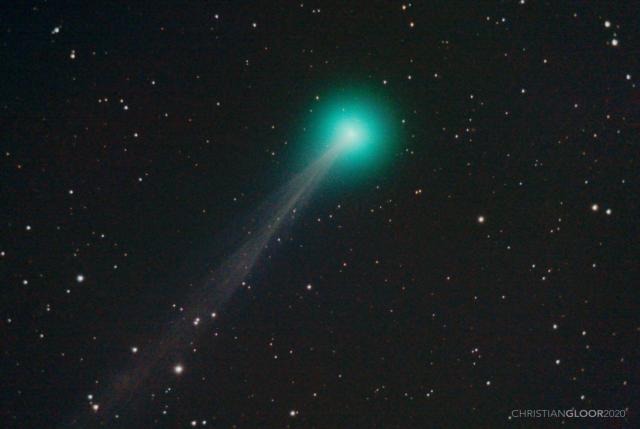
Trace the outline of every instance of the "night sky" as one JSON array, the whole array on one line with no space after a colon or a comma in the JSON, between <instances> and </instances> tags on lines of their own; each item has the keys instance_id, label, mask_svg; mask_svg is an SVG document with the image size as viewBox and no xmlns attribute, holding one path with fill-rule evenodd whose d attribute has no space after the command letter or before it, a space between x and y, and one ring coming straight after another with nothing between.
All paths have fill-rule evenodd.
<instances>
[{"instance_id":1,"label":"night sky","mask_svg":"<svg viewBox=\"0 0 640 429\"><path fill-rule=\"evenodd\" d=\"M0 191L1 355L0 426L10 428L97 427L138 428L307 428L630 427L639 402L639 259L640 9L633 1L436 1L411 3L372 1L111 3L20 2L0 8ZM314 130L326 100L345 99L363 93L383 108L388 129L370 162L337 162L273 236L229 299L213 306L228 263L245 263L236 252L277 209L277 193L322 155ZM624 410L628 418L512 418L512 410ZM198 319L192 318L196 302L208 308Z\"/></svg>"}]
</instances>

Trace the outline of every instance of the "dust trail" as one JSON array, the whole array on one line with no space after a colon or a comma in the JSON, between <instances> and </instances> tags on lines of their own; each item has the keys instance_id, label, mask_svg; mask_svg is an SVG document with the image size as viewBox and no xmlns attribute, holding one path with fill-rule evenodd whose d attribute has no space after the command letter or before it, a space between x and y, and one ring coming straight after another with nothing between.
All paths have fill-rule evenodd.
<instances>
[{"instance_id":1,"label":"dust trail","mask_svg":"<svg viewBox=\"0 0 640 429\"><path fill-rule=\"evenodd\" d=\"M85 428L102 425L114 419L116 414L125 412L126 408L135 409L136 393L156 371L169 372L175 363L174 356L184 351L198 337L194 324L194 320L201 320L204 325L210 318L212 313L220 310L251 272L264 252L273 236L291 219L292 211L302 207L342 151L342 145L335 144L326 153L280 189L270 200L265 211L265 218L257 220L256 226L248 239L217 268L211 280L188 298L181 316L170 325L154 344L147 345L136 357L134 366L116 376L102 393L95 396L94 401L99 407L95 413L89 406L68 422L68 426Z\"/></svg>"}]
</instances>

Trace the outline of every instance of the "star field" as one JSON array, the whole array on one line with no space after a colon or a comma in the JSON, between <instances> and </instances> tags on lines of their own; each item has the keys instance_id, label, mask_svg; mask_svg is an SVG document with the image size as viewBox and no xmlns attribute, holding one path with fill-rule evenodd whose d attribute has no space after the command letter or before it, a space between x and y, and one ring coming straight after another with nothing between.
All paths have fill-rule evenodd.
<instances>
[{"instance_id":1,"label":"star field","mask_svg":"<svg viewBox=\"0 0 640 429\"><path fill-rule=\"evenodd\" d=\"M414 2L373 1L121 3L22 2L2 9L0 24L0 156L0 271L3 277L0 418L1 427L220 428L629 427L638 408L640 209L638 178L640 111L639 10L635 2L506 1ZM375 135L377 150L366 162L343 162L331 169L306 200L293 208L251 265L242 245L256 239L273 210L274 195L317 159L326 145L317 129L328 106L355 91L372 95L384 117L355 130L373 135L383 121L388 133ZM513 417L513 410L568 410L623 410L620 418ZM229 259L253 268L232 286L235 293L221 306L208 305L224 275Z\"/></svg>"}]
</instances>

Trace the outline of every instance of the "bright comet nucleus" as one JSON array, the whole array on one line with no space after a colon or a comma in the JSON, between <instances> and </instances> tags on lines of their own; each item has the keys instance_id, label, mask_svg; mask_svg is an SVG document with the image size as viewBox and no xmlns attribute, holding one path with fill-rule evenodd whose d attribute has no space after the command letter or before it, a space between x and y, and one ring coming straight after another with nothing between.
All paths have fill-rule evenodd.
<instances>
[{"instance_id":1,"label":"bright comet nucleus","mask_svg":"<svg viewBox=\"0 0 640 429\"><path fill-rule=\"evenodd\" d=\"M334 138L334 142L346 150L352 150L366 144L367 134L365 124L356 119L352 119L343 121L337 124Z\"/></svg>"},{"instance_id":2,"label":"bright comet nucleus","mask_svg":"<svg viewBox=\"0 0 640 429\"><path fill-rule=\"evenodd\" d=\"M335 148L338 152L339 156L337 160L338 168L342 167L343 171L350 172L371 170L373 166L385 161L393 150L396 124L395 116L386 97L373 91L361 88L349 90L343 89L321 98L317 106L310 110L311 114L307 121L310 125L305 129L308 147L313 150L309 153L311 159L315 158L326 152L330 148Z\"/></svg>"}]
</instances>

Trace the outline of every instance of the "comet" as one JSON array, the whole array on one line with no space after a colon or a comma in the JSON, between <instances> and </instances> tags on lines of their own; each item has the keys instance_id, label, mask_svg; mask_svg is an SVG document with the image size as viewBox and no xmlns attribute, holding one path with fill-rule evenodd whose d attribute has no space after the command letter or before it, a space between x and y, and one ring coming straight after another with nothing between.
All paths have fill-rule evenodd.
<instances>
[{"instance_id":1,"label":"comet","mask_svg":"<svg viewBox=\"0 0 640 429\"><path fill-rule=\"evenodd\" d=\"M101 395L96 395L90 411L72 419L69 424L86 427L96 423L96 418L105 423L128 410L139 408L131 404L136 398L136 393L143 385L151 383L151 379L160 375L187 376L189 371L188 364L182 362L180 356L190 349L204 325L220 312L260 262L274 237L285 227L292 224L319 185L337 161L357 156L376 141L376 124L381 123L360 107L355 108L353 103L342 103L330 113L323 113L324 121L320 121L323 128L321 139L323 151L319 157L270 196L253 217L258 220L245 239L218 267L208 281L186 299L181 316L171 322L152 344L135 349L136 358L130 367L120 371Z\"/></svg>"}]
</instances>

